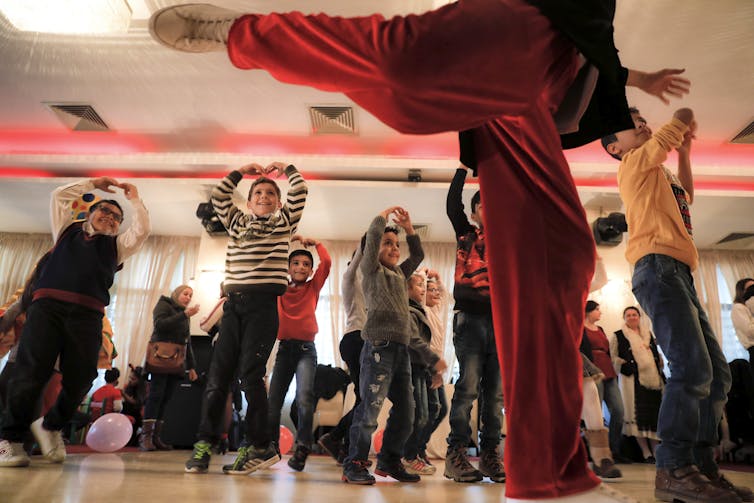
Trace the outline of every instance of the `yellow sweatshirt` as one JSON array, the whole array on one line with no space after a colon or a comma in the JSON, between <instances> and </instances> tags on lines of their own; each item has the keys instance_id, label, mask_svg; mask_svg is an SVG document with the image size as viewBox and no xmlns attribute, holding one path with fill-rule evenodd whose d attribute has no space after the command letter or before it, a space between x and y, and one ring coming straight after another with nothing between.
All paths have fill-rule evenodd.
<instances>
[{"instance_id":1,"label":"yellow sweatshirt","mask_svg":"<svg viewBox=\"0 0 754 503\"><path fill-rule=\"evenodd\" d=\"M678 119L674 119L659 130L643 145L626 153L623 157L618 172L618 184L621 198L625 204L629 238L625 256L632 265L647 254L661 254L670 256L695 270L698 264L698 253L690 232L684 223L679 203L688 208L688 196L684 195L685 202L677 200L672 188L669 172L662 164L666 159L668 152L681 145L688 126ZM675 185L680 186L680 182L673 176Z\"/></svg>"}]
</instances>

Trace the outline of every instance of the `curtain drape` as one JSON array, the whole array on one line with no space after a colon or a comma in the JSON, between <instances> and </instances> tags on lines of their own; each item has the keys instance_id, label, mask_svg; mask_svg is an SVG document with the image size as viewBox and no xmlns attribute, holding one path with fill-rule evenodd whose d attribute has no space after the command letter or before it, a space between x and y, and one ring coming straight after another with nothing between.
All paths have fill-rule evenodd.
<instances>
[{"instance_id":1,"label":"curtain drape","mask_svg":"<svg viewBox=\"0 0 754 503\"><path fill-rule=\"evenodd\" d=\"M29 274L33 269L38 259L51 248L53 244L51 234L0 233L0 303L4 302L18 289L23 287Z\"/></svg>"}]
</instances>

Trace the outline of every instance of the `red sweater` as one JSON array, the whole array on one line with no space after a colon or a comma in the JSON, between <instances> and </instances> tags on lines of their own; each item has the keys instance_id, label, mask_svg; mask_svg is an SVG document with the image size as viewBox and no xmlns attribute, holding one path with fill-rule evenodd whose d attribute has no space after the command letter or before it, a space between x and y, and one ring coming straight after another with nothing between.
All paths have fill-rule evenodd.
<instances>
[{"instance_id":1,"label":"red sweater","mask_svg":"<svg viewBox=\"0 0 754 503\"><path fill-rule=\"evenodd\" d=\"M598 330L594 331L585 327L585 331L592 348L593 362L605 374L605 378L608 379L618 377L613 367L612 361L609 350L609 342L602 328L598 327Z\"/></svg>"},{"instance_id":2,"label":"red sweater","mask_svg":"<svg viewBox=\"0 0 754 503\"><path fill-rule=\"evenodd\" d=\"M319 264L311 280L301 285L290 283L285 293L278 298L278 309L279 319L278 340L286 340L313 341L318 331L318 326L315 314L320 292L329 274L331 266L331 258L323 244L317 244L316 248L319 259Z\"/></svg>"}]
</instances>

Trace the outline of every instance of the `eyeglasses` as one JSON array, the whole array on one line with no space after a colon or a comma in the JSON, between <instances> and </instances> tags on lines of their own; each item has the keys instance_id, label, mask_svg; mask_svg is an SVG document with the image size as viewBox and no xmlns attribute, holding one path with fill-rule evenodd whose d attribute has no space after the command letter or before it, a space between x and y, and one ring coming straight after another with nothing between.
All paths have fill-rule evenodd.
<instances>
[{"instance_id":1,"label":"eyeglasses","mask_svg":"<svg viewBox=\"0 0 754 503\"><path fill-rule=\"evenodd\" d=\"M427 290L427 292L432 293L437 293L441 291L437 288L431 288Z\"/></svg>"},{"instance_id":2,"label":"eyeglasses","mask_svg":"<svg viewBox=\"0 0 754 503\"><path fill-rule=\"evenodd\" d=\"M122 223L123 217L121 214L107 206L99 206L95 209L100 211L104 214L110 216L118 223Z\"/></svg>"}]
</instances>

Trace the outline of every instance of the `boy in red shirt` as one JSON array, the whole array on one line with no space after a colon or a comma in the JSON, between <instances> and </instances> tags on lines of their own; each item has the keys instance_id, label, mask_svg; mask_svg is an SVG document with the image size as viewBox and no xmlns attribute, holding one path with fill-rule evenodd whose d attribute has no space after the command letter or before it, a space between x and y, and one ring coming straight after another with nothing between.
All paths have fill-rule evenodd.
<instances>
[{"instance_id":1,"label":"boy in red shirt","mask_svg":"<svg viewBox=\"0 0 754 503\"><path fill-rule=\"evenodd\" d=\"M314 381L317 364L316 350L314 341L318 328L315 312L320 292L329 274L331 266L331 259L325 247L315 240L293 235L292 242L298 240L306 247L314 246L319 257L319 265L313 275L313 256L307 249L295 249L289 256L289 269L290 283L285 293L278 298L279 329L278 334L279 345L269 389L269 424L271 438L277 442L279 437L281 409L293 376L296 376L296 402L298 410L298 420L294 455L288 460L288 465L296 471L303 470L313 440L312 425L315 405L314 400Z\"/></svg>"},{"instance_id":2,"label":"boy in red shirt","mask_svg":"<svg viewBox=\"0 0 754 503\"><path fill-rule=\"evenodd\" d=\"M121 389L117 388L120 372L118 368L115 367L106 371L104 376L106 384L99 388L92 394L90 408L92 420L105 414L115 412L121 412L122 408L122 394Z\"/></svg>"}]
</instances>

